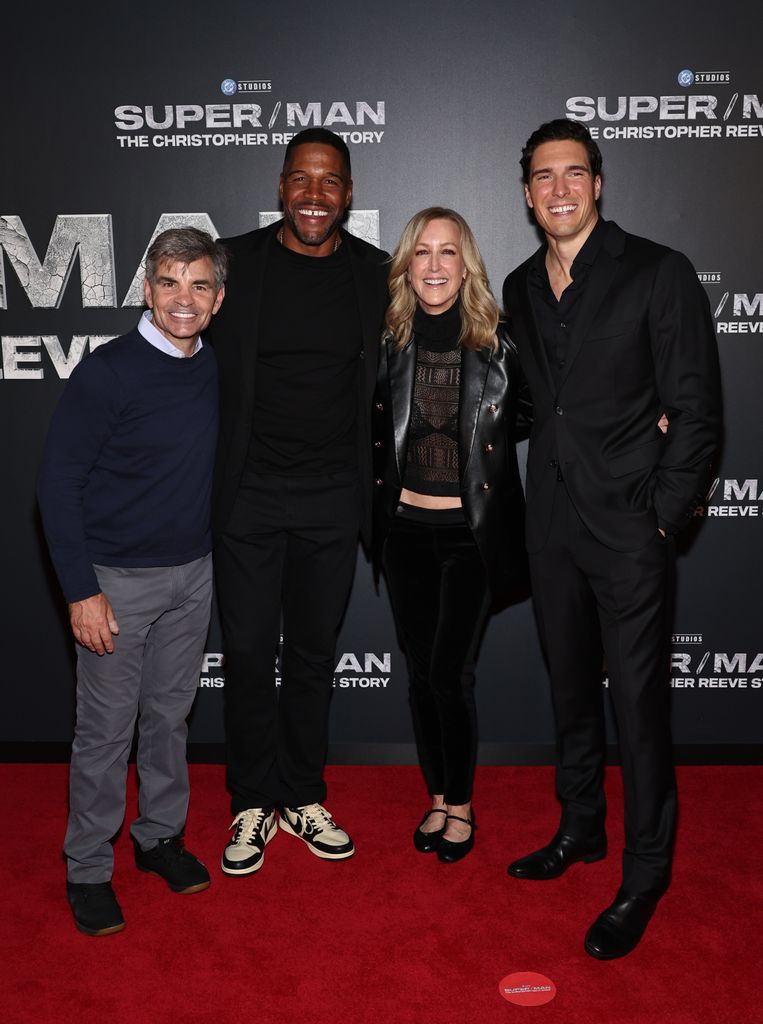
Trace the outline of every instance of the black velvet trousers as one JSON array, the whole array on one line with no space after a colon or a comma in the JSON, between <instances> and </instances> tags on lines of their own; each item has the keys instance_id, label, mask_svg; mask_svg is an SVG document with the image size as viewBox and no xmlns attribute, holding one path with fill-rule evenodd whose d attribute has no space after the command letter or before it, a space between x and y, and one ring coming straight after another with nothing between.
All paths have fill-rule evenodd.
<instances>
[{"instance_id":1,"label":"black velvet trousers","mask_svg":"<svg viewBox=\"0 0 763 1024\"><path fill-rule=\"evenodd\" d=\"M477 727L474 691L476 655L489 608L488 576L467 524L444 525L416 522L397 516L385 545L383 559L393 610L407 660L409 676L409 697L419 760L430 795L443 794L447 804L458 805L471 801L477 750Z\"/></svg>"}]
</instances>

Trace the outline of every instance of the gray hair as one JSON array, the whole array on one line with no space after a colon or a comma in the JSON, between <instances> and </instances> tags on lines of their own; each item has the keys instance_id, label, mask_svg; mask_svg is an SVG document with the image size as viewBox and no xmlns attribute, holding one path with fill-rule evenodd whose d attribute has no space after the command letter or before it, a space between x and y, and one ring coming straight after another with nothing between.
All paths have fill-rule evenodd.
<instances>
[{"instance_id":1,"label":"gray hair","mask_svg":"<svg viewBox=\"0 0 763 1024\"><path fill-rule=\"evenodd\" d=\"M193 227L184 227L165 230L154 239L146 254L146 278L151 285L155 283L159 264L165 261L173 263L178 262L188 264L207 257L213 262L216 287L218 291L224 284L228 269L228 254L224 246L218 241L214 240L209 233Z\"/></svg>"}]
</instances>

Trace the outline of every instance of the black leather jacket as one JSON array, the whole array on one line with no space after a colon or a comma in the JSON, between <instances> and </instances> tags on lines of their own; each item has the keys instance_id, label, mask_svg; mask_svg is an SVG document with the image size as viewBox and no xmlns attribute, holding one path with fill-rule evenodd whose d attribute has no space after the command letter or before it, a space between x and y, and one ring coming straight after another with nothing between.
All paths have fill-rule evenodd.
<instances>
[{"instance_id":1,"label":"black leather jacket","mask_svg":"<svg viewBox=\"0 0 763 1024\"><path fill-rule=\"evenodd\" d=\"M461 497L466 519L488 572L493 597L499 604L526 582L526 560L524 540L524 499L516 458L516 442L527 436L532 420L531 404L515 347L501 323L498 332L498 350L462 350L459 408L459 456ZM414 385L417 350L415 335L403 349L395 352L390 336L383 337L372 423L374 451L374 513L373 558L376 575L380 572L382 548L398 504L407 456L407 442Z\"/></svg>"}]
</instances>

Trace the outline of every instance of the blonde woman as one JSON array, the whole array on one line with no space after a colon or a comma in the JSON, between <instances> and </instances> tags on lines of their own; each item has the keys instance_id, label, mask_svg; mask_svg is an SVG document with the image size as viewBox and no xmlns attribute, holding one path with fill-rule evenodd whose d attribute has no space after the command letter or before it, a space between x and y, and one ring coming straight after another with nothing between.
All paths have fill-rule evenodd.
<instances>
[{"instance_id":1,"label":"blonde woman","mask_svg":"<svg viewBox=\"0 0 763 1024\"><path fill-rule=\"evenodd\" d=\"M492 601L499 602L525 577L524 504L515 451L517 414L526 427L531 416L515 348L504 331L473 234L461 215L449 209L433 206L415 215L405 228L392 260L389 281L391 300L386 319L375 409L376 498L374 555L377 569L383 568L409 673L409 692L418 756L432 802L414 833L415 848L450 863L461 859L473 848L475 823L471 802L477 744L474 691L476 654Z\"/></svg>"}]
</instances>

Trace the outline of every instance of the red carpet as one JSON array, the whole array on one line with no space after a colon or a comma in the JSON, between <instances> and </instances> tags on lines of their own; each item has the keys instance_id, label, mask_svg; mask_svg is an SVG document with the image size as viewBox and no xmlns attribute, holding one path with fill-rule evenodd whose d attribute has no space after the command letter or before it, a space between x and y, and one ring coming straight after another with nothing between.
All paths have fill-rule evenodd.
<instances>
[{"instance_id":1,"label":"red carpet","mask_svg":"<svg viewBox=\"0 0 763 1024\"><path fill-rule=\"evenodd\" d=\"M95 940L75 931L66 901L60 848L65 825L66 766L1 765L0 772L2 915L0 942L3 1024L178 1021L194 1024L323 1024L342 1022L469 1024L534 1020L549 1024L751 1024L762 1020L758 980L763 923L761 870L763 769L739 767L688 767L679 770L681 817L673 887L662 902L641 946L628 959L607 963L594 962L581 950L584 930L617 890L622 822L619 772L608 771L610 855L603 863L576 867L554 883L522 883L505 875L507 861L547 841L557 824L550 768L484 768L478 771L475 802L479 826L475 851L459 865L444 865L413 850L409 835L426 806L417 770L391 767L331 767L329 809L352 832L359 852L347 862L327 863L313 857L298 839L280 832L268 847L265 866L256 876L237 880L222 876L217 865L230 821L220 766L193 766L188 846L210 866L214 882L207 892L187 897L173 895L159 879L135 872L127 831L117 840L115 885L128 925L122 934ZM557 985L557 998L544 1006L524 1007L507 1003L497 991L502 977L520 971L541 972Z\"/></svg>"}]
</instances>

